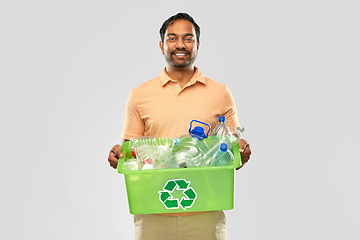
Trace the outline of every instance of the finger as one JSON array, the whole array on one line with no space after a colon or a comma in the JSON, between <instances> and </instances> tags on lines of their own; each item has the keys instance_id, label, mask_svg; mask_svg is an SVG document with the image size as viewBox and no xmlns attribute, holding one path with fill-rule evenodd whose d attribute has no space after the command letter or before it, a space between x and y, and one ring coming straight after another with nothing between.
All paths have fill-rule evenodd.
<instances>
[{"instance_id":1,"label":"finger","mask_svg":"<svg viewBox=\"0 0 360 240\"><path fill-rule=\"evenodd\" d=\"M117 168L118 161L119 157L123 157L123 154L121 152L121 146L119 145L115 145L110 151L108 158L108 162L111 164L109 165L115 169Z\"/></svg>"},{"instance_id":2,"label":"finger","mask_svg":"<svg viewBox=\"0 0 360 240\"><path fill-rule=\"evenodd\" d=\"M241 149L240 147L240 152L244 153L247 149L247 148L249 145L250 144L245 144Z\"/></svg>"},{"instance_id":3,"label":"finger","mask_svg":"<svg viewBox=\"0 0 360 240\"><path fill-rule=\"evenodd\" d=\"M109 156L108 161L113 168L116 168L118 163L118 159L113 156Z\"/></svg>"},{"instance_id":4,"label":"finger","mask_svg":"<svg viewBox=\"0 0 360 240\"><path fill-rule=\"evenodd\" d=\"M244 145L244 148L246 149L241 149L240 152L241 156L241 160L243 164L247 163L249 160L251 155L251 151L250 146L248 143Z\"/></svg>"},{"instance_id":5,"label":"finger","mask_svg":"<svg viewBox=\"0 0 360 240\"><path fill-rule=\"evenodd\" d=\"M110 162L110 166L114 168L115 170L117 167L117 163L113 162Z\"/></svg>"},{"instance_id":6,"label":"finger","mask_svg":"<svg viewBox=\"0 0 360 240\"><path fill-rule=\"evenodd\" d=\"M110 151L110 156L112 156L117 159L119 159L119 158L122 153L121 152L119 153L116 151L112 149Z\"/></svg>"},{"instance_id":7,"label":"finger","mask_svg":"<svg viewBox=\"0 0 360 240\"><path fill-rule=\"evenodd\" d=\"M239 142L239 148L241 153L245 152L249 146L249 144L246 140L242 139L240 139Z\"/></svg>"},{"instance_id":8,"label":"finger","mask_svg":"<svg viewBox=\"0 0 360 240\"><path fill-rule=\"evenodd\" d=\"M110 151L110 155L112 155L117 159L122 158L123 156L122 152L121 151L121 146L119 145L115 145Z\"/></svg>"}]
</instances>

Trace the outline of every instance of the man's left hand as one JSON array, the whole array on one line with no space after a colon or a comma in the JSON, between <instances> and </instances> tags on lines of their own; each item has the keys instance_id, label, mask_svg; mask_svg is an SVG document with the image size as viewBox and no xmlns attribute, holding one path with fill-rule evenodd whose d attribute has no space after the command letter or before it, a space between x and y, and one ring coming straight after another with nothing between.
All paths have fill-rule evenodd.
<instances>
[{"instance_id":1,"label":"man's left hand","mask_svg":"<svg viewBox=\"0 0 360 240\"><path fill-rule=\"evenodd\" d=\"M244 166L245 162L246 164L250 158L251 152L250 146L248 142L243 139L240 139L239 142L239 147L241 158L241 162L242 162L241 166L237 168L237 170Z\"/></svg>"}]
</instances>

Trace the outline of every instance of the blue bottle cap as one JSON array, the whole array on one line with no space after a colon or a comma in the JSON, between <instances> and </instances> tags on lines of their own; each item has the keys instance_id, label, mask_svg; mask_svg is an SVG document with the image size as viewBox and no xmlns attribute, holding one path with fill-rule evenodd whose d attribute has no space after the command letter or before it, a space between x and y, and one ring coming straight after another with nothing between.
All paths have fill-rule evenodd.
<instances>
[{"instance_id":1,"label":"blue bottle cap","mask_svg":"<svg viewBox=\"0 0 360 240\"><path fill-rule=\"evenodd\" d=\"M220 151L225 152L227 151L228 147L229 146L225 143L221 143L220 147Z\"/></svg>"},{"instance_id":2,"label":"blue bottle cap","mask_svg":"<svg viewBox=\"0 0 360 240\"><path fill-rule=\"evenodd\" d=\"M190 131L190 135L193 137L195 137L202 140L203 139L205 138L205 129L199 126L197 126L192 130Z\"/></svg>"},{"instance_id":3,"label":"blue bottle cap","mask_svg":"<svg viewBox=\"0 0 360 240\"><path fill-rule=\"evenodd\" d=\"M225 116L219 116L218 118L219 122L220 122L224 123L225 121Z\"/></svg>"}]
</instances>

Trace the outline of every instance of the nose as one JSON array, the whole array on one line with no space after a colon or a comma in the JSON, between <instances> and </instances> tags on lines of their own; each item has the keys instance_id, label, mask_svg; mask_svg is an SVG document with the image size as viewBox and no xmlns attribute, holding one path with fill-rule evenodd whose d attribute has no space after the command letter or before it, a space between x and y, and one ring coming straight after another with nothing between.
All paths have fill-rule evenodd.
<instances>
[{"instance_id":1,"label":"nose","mask_svg":"<svg viewBox=\"0 0 360 240\"><path fill-rule=\"evenodd\" d=\"M185 45L183 39L179 38L177 42L176 43L176 48L180 49L184 49L185 47Z\"/></svg>"}]
</instances>

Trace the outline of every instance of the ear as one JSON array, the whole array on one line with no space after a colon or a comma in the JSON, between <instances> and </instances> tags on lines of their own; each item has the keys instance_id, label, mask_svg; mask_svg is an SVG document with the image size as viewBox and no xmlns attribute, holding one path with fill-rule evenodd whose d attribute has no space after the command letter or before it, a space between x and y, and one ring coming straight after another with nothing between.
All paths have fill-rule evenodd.
<instances>
[{"instance_id":1,"label":"ear","mask_svg":"<svg viewBox=\"0 0 360 240\"><path fill-rule=\"evenodd\" d=\"M197 50L199 50L200 44L200 42L198 42L197 45Z\"/></svg>"},{"instance_id":2,"label":"ear","mask_svg":"<svg viewBox=\"0 0 360 240\"><path fill-rule=\"evenodd\" d=\"M160 40L159 45L159 46L161 50L163 55L164 55L164 47L162 42Z\"/></svg>"}]
</instances>

